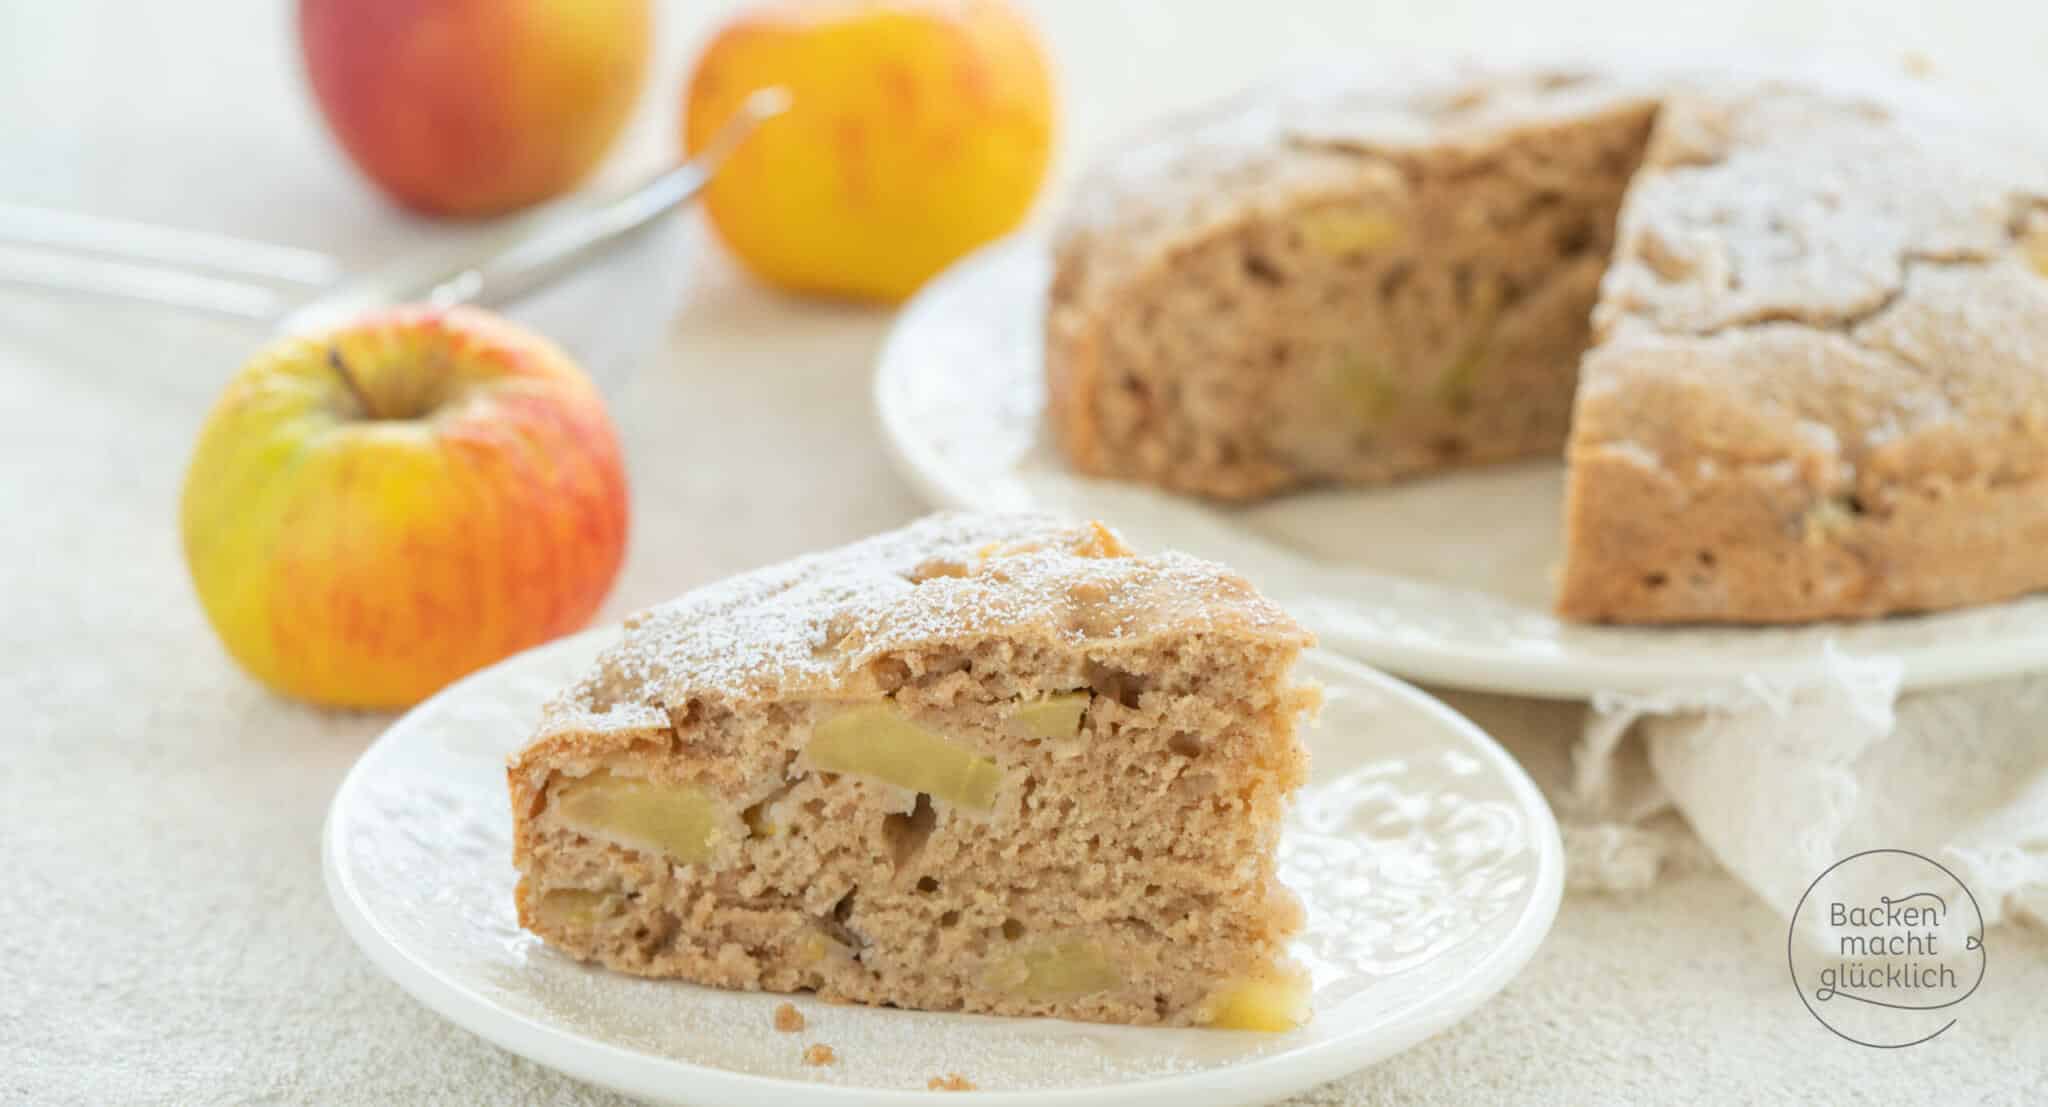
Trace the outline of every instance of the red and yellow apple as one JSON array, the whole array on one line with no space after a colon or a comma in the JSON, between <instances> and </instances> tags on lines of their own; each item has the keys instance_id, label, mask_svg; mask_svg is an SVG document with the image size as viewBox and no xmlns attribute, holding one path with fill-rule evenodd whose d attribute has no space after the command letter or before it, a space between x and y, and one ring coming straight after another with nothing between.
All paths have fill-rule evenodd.
<instances>
[{"instance_id":1,"label":"red and yellow apple","mask_svg":"<svg viewBox=\"0 0 2048 1107\"><path fill-rule=\"evenodd\" d=\"M708 186L706 208L718 235L750 270L771 284L801 292L891 302L902 299L959 256L1015 227L1026 214L1045 177L1053 138L1055 108L1048 62L1034 28L1004 0L845 0L805 3L784 1L757 6L723 27L698 60L686 94L685 145L699 152L753 91L778 84L793 94L791 110L766 122L738 147Z\"/></svg>"},{"instance_id":2,"label":"red and yellow apple","mask_svg":"<svg viewBox=\"0 0 2048 1107\"><path fill-rule=\"evenodd\" d=\"M582 372L553 343L485 311L396 309L324 335L284 340L258 356L231 381L206 423L182 489L181 522L186 559L206 614L234 659L276 691L325 705L404 707L482 665L582 626L602 602L623 558L628 510L621 454L602 399Z\"/></svg>"},{"instance_id":3,"label":"red and yellow apple","mask_svg":"<svg viewBox=\"0 0 2048 1107\"><path fill-rule=\"evenodd\" d=\"M315 98L335 135L356 165L401 205L433 215L486 216L515 210L566 192L594 167L622 127L643 84L649 49L649 0L300 0L299 41Z\"/></svg>"}]
</instances>

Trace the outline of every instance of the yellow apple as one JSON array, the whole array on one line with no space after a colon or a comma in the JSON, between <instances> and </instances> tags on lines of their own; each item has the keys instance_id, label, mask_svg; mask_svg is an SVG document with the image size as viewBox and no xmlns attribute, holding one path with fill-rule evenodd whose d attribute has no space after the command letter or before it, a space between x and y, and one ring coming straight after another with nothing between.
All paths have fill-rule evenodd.
<instances>
[{"instance_id":1,"label":"yellow apple","mask_svg":"<svg viewBox=\"0 0 2048 1107\"><path fill-rule=\"evenodd\" d=\"M959 256L1015 227L1024 218L1045 176L1053 138L1055 108L1048 63L1033 27L1003 0L835 0L760 4L723 27L698 60L686 94L685 145L693 154L704 147L752 91L779 84L794 96L790 111L761 125L721 168L705 194L708 214L720 238L757 277L794 291L889 302L902 299Z\"/></svg>"},{"instance_id":2,"label":"yellow apple","mask_svg":"<svg viewBox=\"0 0 2048 1107\"><path fill-rule=\"evenodd\" d=\"M341 145L360 169L399 203L427 214L483 217L521 208L568 191L594 167L624 124L643 84L649 48L649 0L301 0L298 19L301 51L316 101Z\"/></svg>"},{"instance_id":3,"label":"yellow apple","mask_svg":"<svg viewBox=\"0 0 2048 1107\"><path fill-rule=\"evenodd\" d=\"M581 371L553 343L485 311L409 308L390 311L324 335L283 340L256 357L231 381L206 423L183 485L181 520L186 560L207 616L230 653L248 671L278 692L331 706L390 707L409 705L469 671L582 626L601 603L623 558L628 508L620 450L602 399Z\"/></svg>"}]
</instances>

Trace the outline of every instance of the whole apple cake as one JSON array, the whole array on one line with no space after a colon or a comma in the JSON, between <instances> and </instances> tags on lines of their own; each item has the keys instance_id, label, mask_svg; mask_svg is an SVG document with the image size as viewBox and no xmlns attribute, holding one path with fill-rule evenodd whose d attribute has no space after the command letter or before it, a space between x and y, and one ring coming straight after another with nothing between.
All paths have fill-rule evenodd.
<instances>
[{"instance_id":1,"label":"whole apple cake","mask_svg":"<svg viewBox=\"0 0 2048 1107\"><path fill-rule=\"evenodd\" d=\"M1061 448L1077 469L1223 500L1248 500L1324 481L1364 483L1562 450L1568 460L1566 542L1557 609L1575 620L1626 622L1787 622L1955 607L2048 587L2048 165L2038 145L1902 82L1623 73L1586 67L1447 67L1267 90L1128 145L1086 179L1059 235L1046 329L1050 414Z\"/></svg>"},{"instance_id":2,"label":"whole apple cake","mask_svg":"<svg viewBox=\"0 0 2048 1107\"><path fill-rule=\"evenodd\" d=\"M1275 850L1286 800L1306 774L1295 725L1317 696L1288 675L1311 636L1236 575L1186 555L1136 556L1108 529L1033 516L947 515L846 547L742 575L637 615L591 673L547 707L536 737L509 761L520 923L565 953L627 973L911 1008L1152 1024L1282 1028L1306 1017L1306 980L1283 953L1303 916L1276 874Z\"/></svg>"}]
</instances>

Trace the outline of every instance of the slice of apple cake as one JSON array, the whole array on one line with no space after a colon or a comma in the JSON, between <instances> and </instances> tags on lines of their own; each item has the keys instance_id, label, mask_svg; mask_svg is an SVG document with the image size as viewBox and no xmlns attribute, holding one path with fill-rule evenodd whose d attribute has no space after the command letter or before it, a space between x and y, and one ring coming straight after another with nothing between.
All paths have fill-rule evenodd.
<instances>
[{"instance_id":1,"label":"slice of apple cake","mask_svg":"<svg viewBox=\"0 0 2048 1107\"><path fill-rule=\"evenodd\" d=\"M1109 529L1030 516L945 515L847 547L744 574L636 616L591 673L548 707L536 737L509 762L520 922L564 953L627 973L903 1007L1151 1024L1284 1028L1306 1016L1306 981L1283 951L1302 921L1298 901L1277 881L1275 855L1286 798L1306 774L1295 723L1317 696L1289 674L1311 635L1227 569L1180 554L1138 558Z\"/></svg>"}]
</instances>

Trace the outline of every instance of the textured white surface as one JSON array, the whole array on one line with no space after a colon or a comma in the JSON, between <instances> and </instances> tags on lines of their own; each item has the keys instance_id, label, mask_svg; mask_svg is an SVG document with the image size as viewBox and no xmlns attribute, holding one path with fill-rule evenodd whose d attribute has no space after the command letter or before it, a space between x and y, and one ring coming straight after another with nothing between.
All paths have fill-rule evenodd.
<instances>
[{"instance_id":1,"label":"textured white surface","mask_svg":"<svg viewBox=\"0 0 2048 1107\"><path fill-rule=\"evenodd\" d=\"M1105 1102L1132 1104L1262 1103L1285 1089L1307 1087L1407 1046L1455 1021L1504 985L1547 933L1561 885L1563 860L1550 810L1510 759L1468 723L1412 690L1343 658L1311 651L1300 672L1326 690L1321 720L1305 734L1313 769L1281 844L1281 875L1304 900L1307 926L1292 951L1312 973L1314 1020L1284 1036L1150 1029L883 1010L797 999L810 1026L800 1038L768 1030L783 995L729 992L605 973L558 956L518 928L511 906L510 827L499 770L547 698L582 674L616 629L566 639L480 674L402 718L370 750L339 791L325 832L324 865L337 908L366 952L416 996L492 1040L611 1085L682 1103L716 1105L752 1094L781 1103L843 1102L846 1089L920 1097L929 1078L960 1071L986 1090L1096 1093ZM824 1069L801 1064L802 1044L825 1041L839 1060Z\"/></svg>"},{"instance_id":2,"label":"textured white surface","mask_svg":"<svg viewBox=\"0 0 2048 1107\"><path fill-rule=\"evenodd\" d=\"M207 404L256 336L193 321L0 289L0 518L7 600L0 630L5 878L0 898L0 1102L42 1104L618 1104L624 1100L505 1054L417 1005L361 958L328 906L319 871L319 821L344 772L389 717L315 711L269 697L235 671L208 634L185 579L172 522L180 472ZM1931 1046L1882 1055L1839 1042L1808 1018L1787 982L1781 919L1734 880L1694 868L1636 894L1567 896L1554 933L1523 975L1459 1027L1387 1063L1299 1098L1296 1104L1760 1102L2044 1102L2048 1069L2048 942L2024 926L1994 931L1990 975L1958 1029ZM425 232L380 206L324 142L292 70L286 5L264 0L177 5L0 4L0 197L248 234L371 259ZM607 619L731 572L897 525L922 509L882 455L867 409L868 372L888 319L879 313L787 303L750 289L710 254L693 253L676 315L589 299L590 328L618 348L630 327L660 330L662 351L635 364L613 354L608 380L633 470L636 532ZM1453 46L1510 31L1531 46L1831 45L1886 57L1920 49L1965 89L2039 104L2048 9L2036 3L1786 0L1648 6L1623 0L1557 0L1533 20L1526 5L1457 0L1421 5L1278 2L1260 6L1073 0L1044 6L1048 34L1065 70L1069 164L1132 122L1261 76L1287 56L1348 46ZM1451 699L1516 750L1541 781L1563 788L1582 707L1462 694ZM695 0L668 12L662 73L621 166L667 149L678 66L724 4ZM1616 829L1599 846L1639 874L1688 863L1652 832Z\"/></svg>"}]
</instances>

